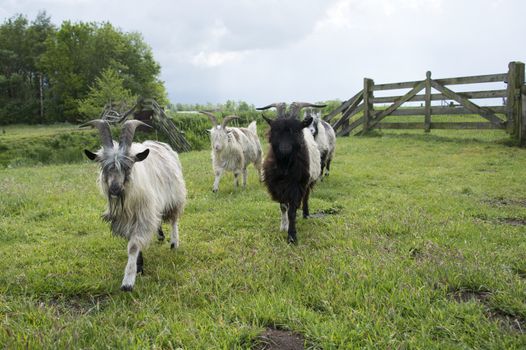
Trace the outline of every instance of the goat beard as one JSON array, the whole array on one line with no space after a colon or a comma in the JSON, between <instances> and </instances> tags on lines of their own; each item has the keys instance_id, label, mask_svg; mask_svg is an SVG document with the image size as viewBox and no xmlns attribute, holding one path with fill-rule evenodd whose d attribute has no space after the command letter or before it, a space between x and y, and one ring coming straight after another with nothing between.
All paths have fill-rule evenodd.
<instances>
[{"instance_id":1,"label":"goat beard","mask_svg":"<svg viewBox=\"0 0 526 350\"><path fill-rule=\"evenodd\" d=\"M123 192L122 194L116 197L112 197L112 196L108 194L108 206L107 211L101 216L104 221L112 223L124 210L124 203L125 197Z\"/></svg>"}]
</instances>

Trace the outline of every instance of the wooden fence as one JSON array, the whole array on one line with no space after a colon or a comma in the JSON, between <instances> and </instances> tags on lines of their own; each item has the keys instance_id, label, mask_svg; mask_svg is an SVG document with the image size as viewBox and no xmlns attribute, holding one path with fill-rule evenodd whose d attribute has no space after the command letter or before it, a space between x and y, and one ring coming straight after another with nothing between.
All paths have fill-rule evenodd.
<instances>
[{"instance_id":1,"label":"wooden fence","mask_svg":"<svg viewBox=\"0 0 526 350\"><path fill-rule=\"evenodd\" d=\"M334 118L333 126L338 135L348 135L354 130L361 126L360 135L375 128L392 129L423 129L426 133L433 129L501 129L507 131L522 146L526 145L526 93L524 64L520 62L511 62L507 73L439 79L431 79L431 72L427 72L425 80L383 84L375 84L373 80L365 78L363 89L323 118L330 123ZM507 84L506 89L460 92L455 92L448 86L463 84L477 84L503 82ZM433 122L432 117L440 115L465 115L476 114L487 120L483 122ZM423 116L423 122L388 122L382 121L388 116ZM374 91L410 89L407 93L401 96L395 96L375 97ZM482 106L475 103L471 99L494 99L501 98L506 104L493 106ZM408 102L422 102L421 107L399 108ZM432 101L445 101L455 101L449 105L445 106L432 105ZM375 109L375 104L388 104L385 108ZM334 119L340 112L342 117ZM433 88L439 93L431 93Z\"/></svg>"}]
</instances>

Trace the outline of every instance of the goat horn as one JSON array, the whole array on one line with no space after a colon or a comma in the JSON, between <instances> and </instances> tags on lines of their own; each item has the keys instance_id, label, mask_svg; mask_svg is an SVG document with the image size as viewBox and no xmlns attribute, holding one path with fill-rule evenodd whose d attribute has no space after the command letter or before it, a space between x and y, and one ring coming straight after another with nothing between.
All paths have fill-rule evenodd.
<instances>
[{"instance_id":1,"label":"goat horn","mask_svg":"<svg viewBox=\"0 0 526 350\"><path fill-rule=\"evenodd\" d=\"M256 108L256 110L265 110L271 108L276 108L278 118L284 116L286 109L286 103L282 102L277 102L279 103L273 103L264 107Z\"/></svg>"},{"instance_id":2,"label":"goat horn","mask_svg":"<svg viewBox=\"0 0 526 350\"><path fill-rule=\"evenodd\" d=\"M119 148L123 149L126 151L128 150L132 143L136 128L140 126L145 126L151 128L148 124L146 124L138 120L129 120L124 122L121 130L121 135L120 139Z\"/></svg>"},{"instance_id":3,"label":"goat horn","mask_svg":"<svg viewBox=\"0 0 526 350\"><path fill-rule=\"evenodd\" d=\"M234 119L239 119L239 117L235 115L228 115L230 116L226 116L223 120L221 126L224 129L226 127L227 123Z\"/></svg>"},{"instance_id":4,"label":"goat horn","mask_svg":"<svg viewBox=\"0 0 526 350\"><path fill-rule=\"evenodd\" d=\"M208 116L210 120L214 127L216 127L218 124L216 116L210 112L206 111L199 111L200 113Z\"/></svg>"},{"instance_id":5,"label":"goat horn","mask_svg":"<svg viewBox=\"0 0 526 350\"><path fill-rule=\"evenodd\" d=\"M301 110L302 109L306 107L322 108L326 106L325 104L319 104L321 105L303 102L292 102L290 108L290 113L291 117L300 119L299 118L299 114Z\"/></svg>"},{"instance_id":6,"label":"goat horn","mask_svg":"<svg viewBox=\"0 0 526 350\"><path fill-rule=\"evenodd\" d=\"M100 119L96 119L87 122L79 126L79 128L90 126L97 128L99 132L103 146L103 148L113 148L113 142L111 134L110 126L108 122L104 120Z\"/></svg>"}]
</instances>

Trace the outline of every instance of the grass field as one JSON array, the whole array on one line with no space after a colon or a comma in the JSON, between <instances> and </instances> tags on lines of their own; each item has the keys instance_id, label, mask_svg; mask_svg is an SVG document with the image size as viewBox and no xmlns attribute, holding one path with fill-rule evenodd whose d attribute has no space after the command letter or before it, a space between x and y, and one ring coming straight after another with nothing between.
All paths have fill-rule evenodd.
<instances>
[{"instance_id":1,"label":"grass field","mask_svg":"<svg viewBox=\"0 0 526 350\"><path fill-rule=\"evenodd\" d=\"M97 165L86 163L0 169L0 348L67 348L120 349L141 348L228 349L256 347L265 328L290 330L302 338L306 348L442 349L451 348L508 349L526 347L526 150L505 146L507 136L501 131L470 132L434 131L429 135L419 132L384 132L382 137L340 138L330 179L318 184L311 198L311 212L327 214L298 222L298 246L286 245L286 233L279 232L279 205L271 202L251 167L248 189L235 191L231 175L224 177L217 195L211 192L213 178L208 151L181 154L189 194L188 205L180 223L181 248L171 252L168 243L153 242L145 252L145 274L138 277L133 293L118 291L126 262L126 242L111 235L107 226L99 218L105 204L96 187Z\"/></svg>"}]
</instances>

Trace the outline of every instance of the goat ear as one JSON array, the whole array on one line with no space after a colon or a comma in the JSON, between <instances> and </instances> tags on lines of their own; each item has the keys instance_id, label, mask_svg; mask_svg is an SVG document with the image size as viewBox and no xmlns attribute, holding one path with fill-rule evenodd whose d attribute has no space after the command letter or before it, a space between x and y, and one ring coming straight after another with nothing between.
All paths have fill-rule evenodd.
<instances>
[{"instance_id":1,"label":"goat ear","mask_svg":"<svg viewBox=\"0 0 526 350\"><path fill-rule=\"evenodd\" d=\"M306 117L302 122L302 126L303 128L307 127L312 123L313 119L310 115L309 117Z\"/></svg>"},{"instance_id":2,"label":"goat ear","mask_svg":"<svg viewBox=\"0 0 526 350\"><path fill-rule=\"evenodd\" d=\"M93 161L97 159L98 155L97 154L90 151L86 149L84 149L84 152L87 157L91 160Z\"/></svg>"},{"instance_id":3,"label":"goat ear","mask_svg":"<svg viewBox=\"0 0 526 350\"><path fill-rule=\"evenodd\" d=\"M147 149L142 152L136 154L135 157L135 162L139 162L144 160L145 159L146 159L149 154L150 150L148 149Z\"/></svg>"},{"instance_id":4,"label":"goat ear","mask_svg":"<svg viewBox=\"0 0 526 350\"><path fill-rule=\"evenodd\" d=\"M273 121L265 116L263 114L262 117L269 125L273 125L272 124Z\"/></svg>"}]
</instances>

